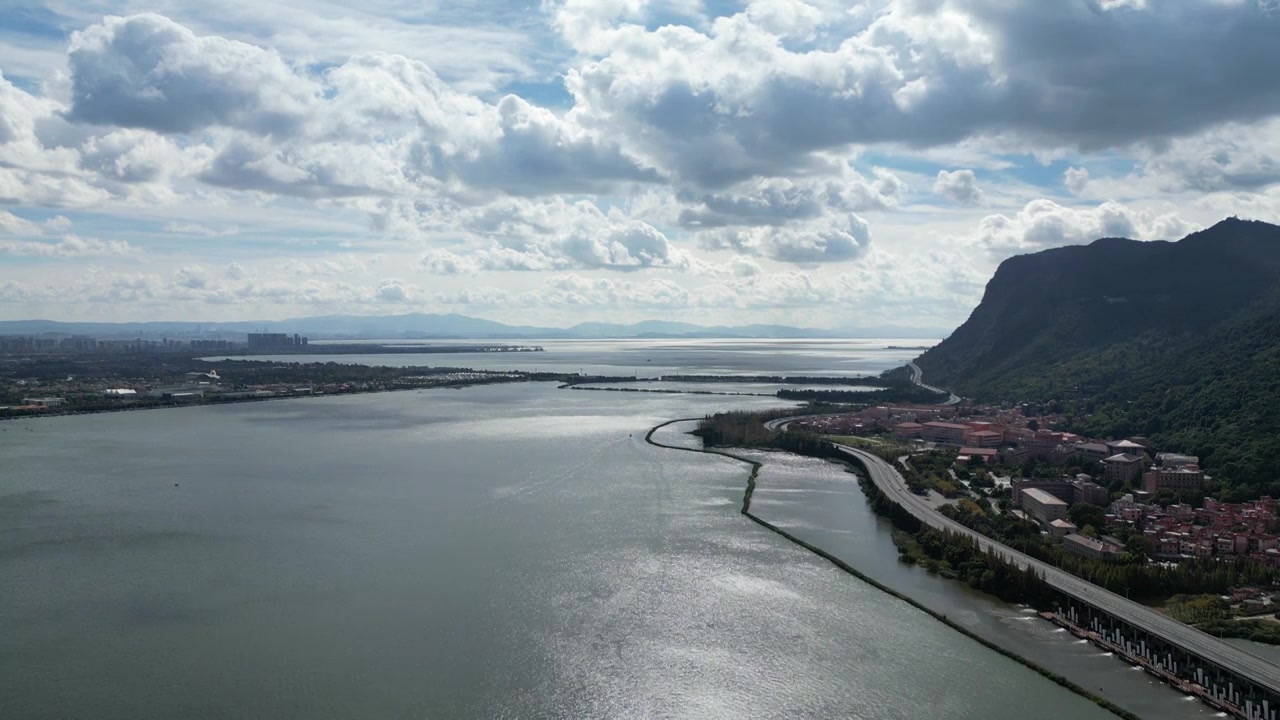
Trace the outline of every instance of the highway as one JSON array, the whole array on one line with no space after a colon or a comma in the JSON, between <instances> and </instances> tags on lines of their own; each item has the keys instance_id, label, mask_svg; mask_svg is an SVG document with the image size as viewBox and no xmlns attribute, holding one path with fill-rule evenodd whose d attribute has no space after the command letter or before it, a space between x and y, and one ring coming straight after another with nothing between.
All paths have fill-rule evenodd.
<instances>
[{"instance_id":1,"label":"highway","mask_svg":"<svg viewBox=\"0 0 1280 720\"><path fill-rule=\"evenodd\" d=\"M930 385L924 384L922 380L923 372L921 368L912 361L907 364L912 373L912 382L917 385L940 394L948 394L948 400L939 404L944 405L954 405L960 402L961 398L953 393Z\"/></svg>"},{"instance_id":2,"label":"highway","mask_svg":"<svg viewBox=\"0 0 1280 720\"><path fill-rule=\"evenodd\" d=\"M862 461L876 486L922 522L931 527L971 537L983 547L1021 568L1032 567L1051 587L1090 604L1210 662L1231 670L1261 686L1280 694L1280 670L1279 666L1193 628L986 537L948 518L908 489L904 478L894 467L879 457L858 448L836 445L841 451ZM953 393L922 383L923 371L912 361L909 365L913 383L950 397L943 405L958 404L961 399ZM810 415L779 418L764 423L767 430L782 431L791 422Z\"/></svg>"},{"instance_id":3,"label":"highway","mask_svg":"<svg viewBox=\"0 0 1280 720\"><path fill-rule=\"evenodd\" d=\"M947 518L909 490L903 477L892 465L877 456L853 447L836 445L841 451L862 461L868 470L870 478L879 489L928 526L968 536L976 540L982 548L987 549L1022 568L1030 567L1040 574L1051 587L1083 601L1210 662L1214 663L1275 692L1280 692L1280 667L1274 664L1141 605L1010 548Z\"/></svg>"},{"instance_id":4,"label":"highway","mask_svg":"<svg viewBox=\"0 0 1280 720\"><path fill-rule=\"evenodd\" d=\"M947 394L949 399L938 405L944 406L957 404L962 400L959 396L942 389L922 383L923 371L913 362L909 362L907 366L912 374L912 382L917 385L940 394ZM845 413L832 413L816 415L792 416L771 420L765 423L766 429L777 432L783 430L791 422L803 418L827 417L833 415L839 415Z\"/></svg>"}]
</instances>

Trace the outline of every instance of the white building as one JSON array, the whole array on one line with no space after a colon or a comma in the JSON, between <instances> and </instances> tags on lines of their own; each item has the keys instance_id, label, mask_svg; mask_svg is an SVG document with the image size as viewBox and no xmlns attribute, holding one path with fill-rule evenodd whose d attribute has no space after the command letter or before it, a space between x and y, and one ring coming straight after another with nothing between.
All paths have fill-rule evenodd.
<instances>
[{"instance_id":1,"label":"white building","mask_svg":"<svg viewBox=\"0 0 1280 720\"><path fill-rule=\"evenodd\" d=\"M1064 501L1044 490L1036 488L1022 489L1021 496L1021 505L1026 512L1042 524L1049 525L1055 520L1062 520L1066 518L1068 508L1068 504Z\"/></svg>"}]
</instances>

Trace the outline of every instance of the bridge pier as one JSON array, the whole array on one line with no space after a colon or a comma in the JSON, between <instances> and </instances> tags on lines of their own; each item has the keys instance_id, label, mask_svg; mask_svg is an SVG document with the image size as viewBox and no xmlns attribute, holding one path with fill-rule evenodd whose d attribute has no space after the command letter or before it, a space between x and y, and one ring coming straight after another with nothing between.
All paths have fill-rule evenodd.
<instances>
[{"instance_id":1,"label":"bridge pier","mask_svg":"<svg viewBox=\"0 0 1280 720\"><path fill-rule=\"evenodd\" d=\"M1280 720L1280 692L1254 682L1240 673L1207 660L1177 643L1151 633L1074 596L1064 593L1059 596L1060 609L1058 615L1078 634L1083 634L1096 643L1181 689L1200 698L1212 706L1236 717L1251 720Z\"/></svg>"}]
</instances>

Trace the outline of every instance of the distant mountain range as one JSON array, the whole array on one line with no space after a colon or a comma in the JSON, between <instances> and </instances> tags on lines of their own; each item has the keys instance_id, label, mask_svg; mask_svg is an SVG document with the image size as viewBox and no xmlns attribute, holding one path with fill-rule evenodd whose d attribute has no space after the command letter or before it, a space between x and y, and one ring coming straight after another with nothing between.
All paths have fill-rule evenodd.
<instances>
[{"instance_id":1,"label":"distant mountain range","mask_svg":"<svg viewBox=\"0 0 1280 720\"><path fill-rule=\"evenodd\" d=\"M757 338L938 337L938 330L887 326L836 331L778 325L706 326L680 322L648 321L631 324L585 322L566 328L513 325L455 314L411 314L380 316L332 315L274 321L210 322L154 322L130 323L68 322L41 320L0 321L0 335L77 334L105 337L160 337L233 336L251 332L278 332L297 333L316 339L412 339L657 338Z\"/></svg>"},{"instance_id":2,"label":"distant mountain range","mask_svg":"<svg viewBox=\"0 0 1280 720\"><path fill-rule=\"evenodd\" d=\"M1069 411L1075 429L1100 437L1147 436L1160 447L1200 455L1206 466L1231 485L1248 484L1259 490L1280 493L1280 282L1280 226L1232 218L1175 242L1142 242L1113 238L1011 258L1002 263L987 287L982 302L963 325L917 360L928 382L977 399L1058 401Z\"/></svg>"}]
</instances>

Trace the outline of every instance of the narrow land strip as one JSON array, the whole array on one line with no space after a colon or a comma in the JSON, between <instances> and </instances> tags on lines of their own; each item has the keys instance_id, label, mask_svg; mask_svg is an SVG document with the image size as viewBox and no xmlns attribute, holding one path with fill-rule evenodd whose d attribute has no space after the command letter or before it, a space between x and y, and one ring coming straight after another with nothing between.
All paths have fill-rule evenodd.
<instances>
[{"instance_id":1,"label":"narrow land strip","mask_svg":"<svg viewBox=\"0 0 1280 720\"><path fill-rule=\"evenodd\" d=\"M665 422L651 428L645 436L645 442L660 448L722 456L748 464L751 468L747 482L741 512L757 524L826 560L838 568L877 589L920 610L941 623L992 650L1026 667L1093 702L1099 706L1126 720L1141 720L1138 716L1091 692L1074 682L988 640L906 595L895 590L866 575L831 553L801 539L752 513L750 507L758 476L762 463L721 450L705 448L689 448L666 444L654 439L654 435L658 430L677 423L698 421L703 418L683 418Z\"/></svg>"}]
</instances>

